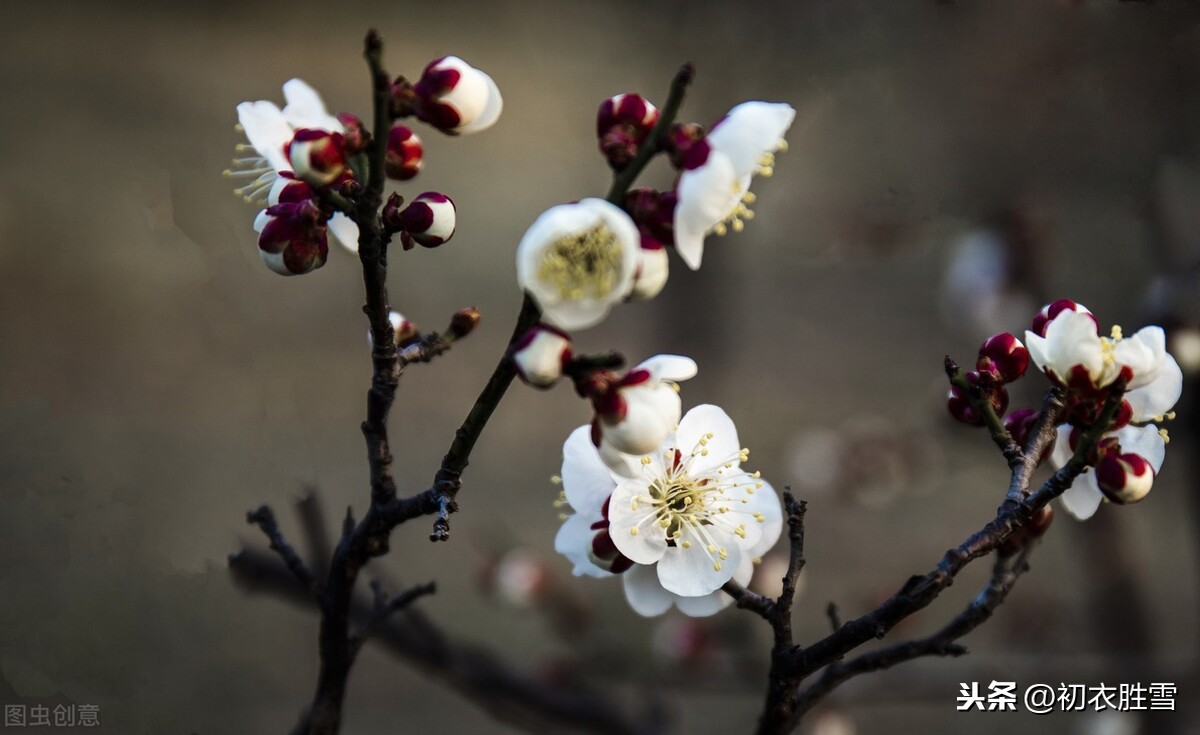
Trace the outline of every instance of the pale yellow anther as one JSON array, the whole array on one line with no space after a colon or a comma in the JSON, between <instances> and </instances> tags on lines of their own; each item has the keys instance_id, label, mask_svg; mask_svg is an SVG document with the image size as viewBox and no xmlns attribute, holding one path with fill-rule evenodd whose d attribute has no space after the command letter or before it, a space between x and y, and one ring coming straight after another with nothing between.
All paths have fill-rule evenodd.
<instances>
[{"instance_id":1,"label":"pale yellow anther","mask_svg":"<svg viewBox=\"0 0 1200 735\"><path fill-rule=\"evenodd\" d=\"M656 524L657 525L664 530L670 527L671 523L669 519L664 518L657 521Z\"/></svg>"},{"instance_id":2,"label":"pale yellow anther","mask_svg":"<svg viewBox=\"0 0 1200 735\"><path fill-rule=\"evenodd\" d=\"M568 514L564 513L560 513L559 515L559 519L560 521L564 521L568 520L570 516Z\"/></svg>"},{"instance_id":3,"label":"pale yellow anther","mask_svg":"<svg viewBox=\"0 0 1200 735\"><path fill-rule=\"evenodd\" d=\"M1170 443L1170 438L1167 429L1161 427L1158 432L1165 445Z\"/></svg>"},{"instance_id":4,"label":"pale yellow anther","mask_svg":"<svg viewBox=\"0 0 1200 735\"><path fill-rule=\"evenodd\" d=\"M765 516L760 512L754 514L754 518L756 522L761 523L765 522Z\"/></svg>"},{"instance_id":5,"label":"pale yellow anther","mask_svg":"<svg viewBox=\"0 0 1200 735\"><path fill-rule=\"evenodd\" d=\"M240 123L236 123L234 127L235 131L239 133L244 133L244 128Z\"/></svg>"},{"instance_id":6,"label":"pale yellow anther","mask_svg":"<svg viewBox=\"0 0 1200 735\"><path fill-rule=\"evenodd\" d=\"M706 548L706 550L710 553L714 553L717 551L717 547L715 545L709 544Z\"/></svg>"},{"instance_id":7,"label":"pale yellow anther","mask_svg":"<svg viewBox=\"0 0 1200 735\"><path fill-rule=\"evenodd\" d=\"M749 221L753 220L756 216L754 210L746 209L741 215L742 219Z\"/></svg>"},{"instance_id":8,"label":"pale yellow anther","mask_svg":"<svg viewBox=\"0 0 1200 735\"><path fill-rule=\"evenodd\" d=\"M692 542L689 540L684 540L680 543L680 547L686 550L692 548Z\"/></svg>"},{"instance_id":9,"label":"pale yellow anther","mask_svg":"<svg viewBox=\"0 0 1200 735\"><path fill-rule=\"evenodd\" d=\"M743 504L747 504L749 503L749 499L747 498L743 498L740 502Z\"/></svg>"},{"instance_id":10,"label":"pale yellow anther","mask_svg":"<svg viewBox=\"0 0 1200 735\"><path fill-rule=\"evenodd\" d=\"M558 475L551 475L550 480L551 484L558 485L562 485L562 477Z\"/></svg>"},{"instance_id":11,"label":"pale yellow anther","mask_svg":"<svg viewBox=\"0 0 1200 735\"><path fill-rule=\"evenodd\" d=\"M776 150L779 152L787 152L789 149L789 145L787 141L783 139L781 139L778 144Z\"/></svg>"},{"instance_id":12,"label":"pale yellow anther","mask_svg":"<svg viewBox=\"0 0 1200 735\"><path fill-rule=\"evenodd\" d=\"M760 481L755 483L755 488L760 490L763 486L764 488L764 483Z\"/></svg>"},{"instance_id":13,"label":"pale yellow anther","mask_svg":"<svg viewBox=\"0 0 1200 735\"><path fill-rule=\"evenodd\" d=\"M760 565L763 561L761 557L753 557L751 562L755 565Z\"/></svg>"},{"instance_id":14,"label":"pale yellow anther","mask_svg":"<svg viewBox=\"0 0 1200 735\"><path fill-rule=\"evenodd\" d=\"M640 461L642 465L647 465L651 464L652 460L651 457L647 456L643 456Z\"/></svg>"},{"instance_id":15,"label":"pale yellow anther","mask_svg":"<svg viewBox=\"0 0 1200 735\"><path fill-rule=\"evenodd\" d=\"M706 446L708 443L708 438L706 437L701 437L698 441L698 443L702 446Z\"/></svg>"},{"instance_id":16,"label":"pale yellow anther","mask_svg":"<svg viewBox=\"0 0 1200 735\"><path fill-rule=\"evenodd\" d=\"M705 438L710 440L714 438L715 434L711 432L705 434Z\"/></svg>"},{"instance_id":17,"label":"pale yellow anther","mask_svg":"<svg viewBox=\"0 0 1200 735\"><path fill-rule=\"evenodd\" d=\"M722 222L715 225L713 229L713 234L719 236L723 236L727 234L728 230L725 224Z\"/></svg>"},{"instance_id":18,"label":"pale yellow anther","mask_svg":"<svg viewBox=\"0 0 1200 735\"><path fill-rule=\"evenodd\" d=\"M705 457L709 455L709 451L706 447L700 451L700 455Z\"/></svg>"},{"instance_id":19,"label":"pale yellow anther","mask_svg":"<svg viewBox=\"0 0 1200 735\"><path fill-rule=\"evenodd\" d=\"M741 201L746 204L752 204L756 202L757 198L753 192L748 191L741 197Z\"/></svg>"},{"instance_id":20,"label":"pale yellow anther","mask_svg":"<svg viewBox=\"0 0 1200 735\"><path fill-rule=\"evenodd\" d=\"M761 471L756 471L750 475L752 479L757 479L761 478Z\"/></svg>"},{"instance_id":21,"label":"pale yellow anther","mask_svg":"<svg viewBox=\"0 0 1200 735\"><path fill-rule=\"evenodd\" d=\"M743 221L740 219L734 218L731 223L732 230L735 232L739 232L743 231L745 226Z\"/></svg>"},{"instance_id":22,"label":"pale yellow anther","mask_svg":"<svg viewBox=\"0 0 1200 735\"><path fill-rule=\"evenodd\" d=\"M728 552L726 548L722 548L717 551L720 560L727 560L728 556Z\"/></svg>"},{"instance_id":23,"label":"pale yellow anther","mask_svg":"<svg viewBox=\"0 0 1200 735\"><path fill-rule=\"evenodd\" d=\"M746 530L744 525L739 525L734 531L735 535L739 536L741 538L746 539Z\"/></svg>"},{"instance_id":24,"label":"pale yellow anther","mask_svg":"<svg viewBox=\"0 0 1200 735\"><path fill-rule=\"evenodd\" d=\"M1122 328L1118 325L1113 325L1110 333L1112 341L1120 341L1123 337L1123 332Z\"/></svg>"},{"instance_id":25,"label":"pale yellow anther","mask_svg":"<svg viewBox=\"0 0 1200 735\"><path fill-rule=\"evenodd\" d=\"M1177 415L1175 411L1169 411L1162 417L1166 420L1174 420Z\"/></svg>"},{"instance_id":26,"label":"pale yellow anther","mask_svg":"<svg viewBox=\"0 0 1200 735\"><path fill-rule=\"evenodd\" d=\"M719 562L714 562L713 567L714 571L721 571L723 565Z\"/></svg>"},{"instance_id":27,"label":"pale yellow anther","mask_svg":"<svg viewBox=\"0 0 1200 735\"><path fill-rule=\"evenodd\" d=\"M747 494L751 494L750 495L754 494L755 490L755 488L747 486L746 489Z\"/></svg>"},{"instance_id":28,"label":"pale yellow anther","mask_svg":"<svg viewBox=\"0 0 1200 735\"><path fill-rule=\"evenodd\" d=\"M638 529L639 528L635 527L630 529L630 535L633 536L637 536L638 534Z\"/></svg>"}]
</instances>

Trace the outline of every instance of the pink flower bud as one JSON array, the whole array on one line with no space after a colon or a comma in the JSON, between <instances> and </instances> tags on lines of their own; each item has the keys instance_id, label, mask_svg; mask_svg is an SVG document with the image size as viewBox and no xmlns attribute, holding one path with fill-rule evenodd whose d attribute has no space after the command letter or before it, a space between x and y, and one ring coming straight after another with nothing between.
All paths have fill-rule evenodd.
<instances>
[{"instance_id":1,"label":"pink flower bud","mask_svg":"<svg viewBox=\"0 0 1200 735\"><path fill-rule=\"evenodd\" d=\"M421 120L448 134L468 134L484 130L495 123L502 111L502 97L492 78L455 56L445 56L430 62L413 88L416 113Z\"/></svg>"},{"instance_id":2,"label":"pink flower bud","mask_svg":"<svg viewBox=\"0 0 1200 735\"><path fill-rule=\"evenodd\" d=\"M307 273L324 265L328 256L327 231L317 208L310 200L300 202L291 202L274 205L265 210L265 217L259 239L259 252L264 262L271 270L282 275L294 275Z\"/></svg>"},{"instance_id":3,"label":"pink flower bud","mask_svg":"<svg viewBox=\"0 0 1200 735\"><path fill-rule=\"evenodd\" d=\"M597 114L597 134L601 151L614 169L623 169L637 154L638 149L659 119L659 111L640 95L629 93L617 95L606 100L601 104Z\"/></svg>"},{"instance_id":4,"label":"pink flower bud","mask_svg":"<svg viewBox=\"0 0 1200 735\"><path fill-rule=\"evenodd\" d=\"M435 192L425 192L416 197L411 204L397 215L395 223L402 232L401 239L405 250L411 249L414 242L428 248L435 248L448 240L454 235L456 220L456 210L453 201L446 195Z\"/></svg>"},{"instance_id":5,"label":"pink flower bud","mask_svg":"<svg viewBox=\"0 0 1200 735\"><path fill-rule=\"evenodd\" d=\"M301 129L296 131L293 138L287 147L287 153L295 175L299 179L315 187L323 187L332 184L347 172L343 143L343 136L339 133L313 129Z\"/></svg>"},{"instance_id":6,"label":"pink flower bud","mask_svg":"<svg viewBox=\"0 0 1200 735\"><path fill-rule=\"evenodd\" d=\"M1149 462L1140 455L1132 453L1118 454L1114 452L1106 454L1100 459L1095 469L1097 482L1100 489L1109 500L1118 504L1131 504L1142 500L1152 489L1155 473Z\"/></svg>"},{"instance_id":7,"label":"pink flower bud","mask_svg":"<svg viewBox=\"0 0 1200 735\"><path fill-rule=\"evenodd\" d=\"M562 376L564 367L572 354L570 337L564 332L546 324L537 324L526 332L513 346L511 355L518 375L523 382L538 388L549 388Z\"/></svg>"},{"instance_id":8,"label":"pink flower bud","mask_svg":"<svg viewBox=\"0 0 1200 735\"><path fill-rule=\"evenodd\" d=\"M385 166L388 178L404 181L411 179L417 175L421 169L423 161L423 146L418 136L409 128L403 125L395 125L389 132Z\"/></svg>"},{"instance_id":9,"label":"pink flower bud","mask_svg":"<svg viewBox=\"0 0 1200 735\"><path fill-rule=\"evenodd\" d=\"M1009 383L1022 377L1026 371L1030 357L1029 352L1016 337L1008 333L1003 333L994 336L985 341L980 348L977 369L981 372L990 372L999 383Z\"/></svg>"}]
</instances>

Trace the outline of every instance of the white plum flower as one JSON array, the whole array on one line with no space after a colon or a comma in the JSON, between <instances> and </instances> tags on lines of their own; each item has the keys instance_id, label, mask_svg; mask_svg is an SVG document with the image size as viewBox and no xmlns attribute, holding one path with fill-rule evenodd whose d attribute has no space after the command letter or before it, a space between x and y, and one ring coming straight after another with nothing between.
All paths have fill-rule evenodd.
<instances>
[{"instance_id":1,"label":"white plum flower","mask_svg":"<svg viewBox=\"0 0 1200 735\"><path fill-rule=\"evenodd\" d=\"M746 563L761 557L777 540L782 527L782 514L776 492L757 473L749 474L740 465L749 452L739 446L735 425L723 410L713 405L701 405L686 413L676 431L657 450L641 457L641 473L636 477L623 479L613 490L608 510L611 537L618 551L638 565L656 565L657 581L663 590L682 597L701 597L718 591ZM647 593L645 581L635 577L626 582L626 594L632 599Z\"/></svg>"},{"instance_id":2,"label":"white plum flower","mask_svg":"<svg viewBox=\"0 0 1200 735\"><path fill-rule=\"evenodd\" d=\"M1143 328L1131 337L1123 337L1121 328L1114 326L1110 337L1099 337L1096 318L1090 312L1067 309L1062 311L1047 323L1044 337L1032 331L1026 331L1026 344L1032 359L1049 377L1062 385L1078 389L1103 389L1121 378L1125 379L1127 389L1132 390L1149 384L1157 378L1166 363L1165 335L1161 327L1153 326Z\"/></svg>"},{"instance_id":3,"label":"white plum flower","mask_svg":"<svg viewBox=\"0 0 1200 735\"><path fill-rule=\"evenodd\" d=\"M677 427L682 413L681 401L678 392L678 382L694 377L698 370L695 361L688 357L675 355L657 355L642 362L593 398L595 416L592 426L592 439L603 461L616 472L629 476L640 473L633 455L645 455L657 449Z\"/></svg>"},{"instance_id":4,"label":"white plum flower","mask_svg":"<svg viewBox=\"0 0 1200 735\"><path fill-rule=\"evenodd\" d=\"M518 376L526 383L537 388L550 388L562 377L565 363L572 357L571 341L567 334L549 325L539 323L533 326L514 343L510 350L511 357Z\"/></svg>"},{"instance_id":5,"label":"white plum flower","mask_svg":"<svg viewBox=\"0 0 1200 735\"><path fill-rule=\"evenodd\" d=\"M521 239L517 252L518 284L535 299L542 310L545 321L567 331L590 327L602 321L614 304L624 299L631 289L639 258L640 240L636 226L628 215L617 206L599 198L586 198L577 203L554 206L541 214Z\"/></svg>"},{"instance_id":6,"label":"white plum flower","mask_svg":"<svg viewBox=\"0 0 1200 735\"><path fill-rule=\"evenodd\" d=\"M1100 456L1097 466L1077 478L1061 497L1064 508L1074 517L1082 521L1091 517L1105 498L1119 504L1128 504L1140 501L1148 494L1165 458L1166 432L1155 425L1173 417L1171 410L1181 395L1183 378L1181 369L1174 357L1166 353L1162 369L1152 382L1127 392L1124 396L1130 423L1119 430L1107 432L1099 443L1097 452ZM1050 460L1056 468L1062 467L1070 460L1074 450L1072 439L1078 439L1079 430L1065 424L1058 428L1058 434Z\"/></svg>"},{"instance_id":7,"label":"white plum flower","mask_svg":"<svg viewBox=\"0 0 1200 735\"><path fill-rule=\"evenodd\" d=\"M282 86L286 103L283 109L269 101L242 102L237 107L239 123L247 138L249 145L241 144L236 149L243 154L252 152L257 155L234 158L234 169L226 172L227 176L249 180L234 192L250 203L264 204L268 207L280 203L279 191L296 179L288 148L298 130L312 130L340 134L346 131L341 121L327 111L319 95L310 85L299 79L291 79ZM342 245L353 252L357 250L358 229L356 223L339 211L328 221L328 228Z\"/></svg>"},{"instance_id":8,"label":"white plum flower","mask_svg":"<svg viewBox=\"0 0 1200 735\"><path fill-rule=\"evenodd\" d=\"M794 119L795 111L789 104L754 101L738 105L713 127L706 137L693 143L683 161L683 168L676 186L677 203L673 217L674 245L685 263L694 270L700 268L705 237L711 233L722 234L731 227L738 232L753 215L746 205L754 202L749 186L754 175L769 176L773 171L775 152L787 149L783 137Z\"/></svg>"},{"instance_id":9,"label":"white plum flower","mask_svg":"<svg viewBox=\"0 0 1200 735\"><path fill-rule=\"evenodd\" d=\"M733 601L719 588L731 578L744 585L750 582L755 562L777 542L782 528L782 511L773 489L755 474L748 474L739 466L746 452L739 448L734 426L725 413L715 406L699 406L688 413L679 424L679 430L644 460L638 459L639 475L631 479L616 474L602 462L585 426L576 429L565 443L562 476L564 499L576 512L567 517L556 538L555 548L573 563L576 576L605 577L617 572L622 576L626 598L634 610L644 616L660 615L673 606L690 616L713 615ZM645 561L637 564L626 548ZM622 502L632 510L622 513Z\"/></svg>"},{"instance_id":10,"label":"white plum flower","mask_svg":"<svg viewBox=\"0 0 1200 735\"><path fill-rule=\"evenodd\" d=\"M490 76L455 56L445 56L430 62L414 87L417 103L416 113L420 119L448 134L469 134L482 131L492 126L501 114L503 103L499 89Z\"/></svg>"}]
</instances>

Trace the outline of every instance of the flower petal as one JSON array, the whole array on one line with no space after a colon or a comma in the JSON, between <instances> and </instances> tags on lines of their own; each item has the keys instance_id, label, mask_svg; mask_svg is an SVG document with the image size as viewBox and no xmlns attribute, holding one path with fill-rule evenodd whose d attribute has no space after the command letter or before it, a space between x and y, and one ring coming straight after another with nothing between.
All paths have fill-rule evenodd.
<instances>
[{"instance_id":1,"label":"flower petal","mask_svg":"<svg viewBox=\"0 0 1200 735\"><path fill-rule=\"evenodd\" d=\"M1080 312L1067 310L1060 313L1049 324L1046 331L1046 342L1049 367L1061 378L1065 380L1074 365L1082 365L1094 382L1100 380L1104 372L1104 356L1095 321L1090 315Z\"/></svg>"},{"instance_id":2,"label":"flower petal","mask_svg":"<svg viewBox=\"0 0 1200 735\"><path fill-rule=\"evenodd\" d=\"M1132 420L1136 422L1150 421L1169 412L1179 400L1182 390L1183 377L1181 369L1174 357L1166 353L1162 368L1157 377L1150 383L1126 393L1125 398L1132 406Z\"/></svg>"},{"instance_id":3,"label":"flower petal","mask_svg":"<svg viewBox=\"0 0 1200 735\"><path fill-rule=\"evenodd\" d=\"M764 485L751 496L751 501L748 507L753 512L760 512L765 519L758 525L760 533L759 539L753 543L748 552L747 556L751 558L761 558L775 546L781 536L783 524L783 513L779 497L769 483L762 481Z\"/></svg>"},{"instance_id":4,"label":"flower petal","mask_svg":"<svg viewBox=\"0 0 1200 735\"><path fill-rule=\"evenodd\" d=\"M1156 426L1151 425L1138 427L1134 426L1127 426L1118 431L1116 435L1123 453L1132 453L1142 456L1151 466L1156 474L1160 471L1163 462L1165 458L1165 443Z\"/></svg>"},{"instance_id":5,"label":"flower petal","mask_svg":"<svg viewBox=\"0 0 1200 735\"><path fill-rule=\"evenodd\" d=\"M357 253L359 232L357 224L342 212L335 212L327 224L329 231L340 244L348 251L352 253Z\"/></svg>"},{"instance_id":6,"label":"flower petal","mask_svg":"<svg viewBox=\"0 0 1200 735\"><path fill-rule=\"evenodd\" d=\"M576 513L568 517L560 528L555 539L555 550L573 563L573 575L578 576L588 576L600 578L611 576L611 573L599 567L592 561L588 552L596 532L590 526L601 519L599 512L593 515Z\"/></svg>"},{"instance_id":7,"label":"flower petal","mask_svg":"<svg viewBox=\"0 0 1200 735\"><path fill-rule=\"evenodd\" d=\"M483 109L472 122L454 130L460 134L470 134L482 131L494 125L502 112L503 102L499 88L491 77L482 71L475 69L476 73L483 79L487 88L487 100Z\"/></svg>"},{"instance_id":8,"label":"flower petal","mask_svg":"<svg viewBox=\"0 0 1200 735\"><path fill-rule=\"evenodd\" d=\"M643 369L649 371L654 379L680 382L694 377L698 371L697 363L691 358L684 356L669 354L660 354L643 361L634 369Z\"/></svg>"},{"instance_id":9,"label":"flower petal","mask_svg":"<svg viewBox=\"0 0 1200 735\"><path fill-rule=\"evenodd\" d=\"M1103 495L1097 485L1094 471L1089 471L1085 474L1077 477L1073 484L1060 497L1064 509L1071 515L1079 520L1085 520L1091 517L1096 511L1103 499Z\"/></svg>"},{"instance_id":10,"label":"flower petal","mask_svg":"<svg viewBox=\"0 0 1200 735\"><path fill-rule=\"evenodd\" d=\"M612 494L609 506L610 536L619 551L637 564L653 564L661 558L668 547L664 530L656 524L656 515L647 498L647 484L644 480L630 479L618 483Z\"/></svg>"},{"instance_id":11,"label":"flower petal","mask_svg":"<svg viewBox=\"0 0 1200 735\"><path fill-rule=\"evenodd\" d=\"M598 451L598 455L605 466L618 478L634 478L641 477L643 473L643 467L641 463L641 457L627 454L618 450L609 443L602 441ZM649 455L654 461L656 452Z\"/></svg>"},{"instance_id":12,"label":"flower petal","mask_svg":"<svg viewBox=\"0 0 1200 735\"><path fill-rule=\"evenodd\" d=\"M1153 326L1142 328L1130 338L1121 340L1114 346L1113 357L1118 365L1127 366L1131 369L1133 376L1127 387L1131 389L1138 389L1151 383L1157 378L1162 369L1165 355L1165 333L1161 327Z\"/></svg>"},{"instance_id":13,"label":"flower petal","mask_svg":"<svg viewBox=\"0 0 1200 735\"><path fill-rule=\"evenodd\" d=\"M712 536L710 544L696 534L694 530L685 530L682 541L676 546L665 548L657 567L659 580L664 588L671 592L686 597L694 597L711 593L731 579L742 560L742 552L739 546L728 541L731 536L713 527L707 532ZM726 558L721 559L717 551L708 551L709 546L726 551ZM684 548L683 541L691 541L691 548Z\"/></svg>"},{"instance_id":14,"label":"flower petal","mask_svg":"<svg viewBox=\"0 0 1200 735\"><path fill-rule=\"evenodd\" d=\"M713 148L728 156L738 177L750 176L756 172L764 154L773 152L779 148L785 134L795 118L795 110L788 104L753 101L737 105L720 121L714 125L707 138Z\"/></svg>"},{"instance_id":15,"label":"flower petal","mask_svg":"<svg viewBox=\"0 0 1200 735\"><path fill-rule=\"evenodd\" d=\"M567 500L577 513L597 515L617 484L612 474L602 461L590 437L590 425L583 425L574 430L564 443L561 475Z\"/></svg>"},{"instance_id":16,"label":"flower petal","mask_svg":"<svg viewBox=\"0 0 1200 735\"><path fill-rule=\"evenodd\" d=\"M737 467L740 448L736 427L728 415L716 405L703 404L693 408L680 420L675 445L685 456L690 453L689 474L696 476L708 473L730 462ZM702 446L702 440L707 446Z\"/></svg>"},{"instance_id":17,"label":"flower petal","mask_svg":"<svg viewBox=\"0 0 1200 735\"><path fill-rule=\"evenodd\" d=\"M1038 368L1044 371L1048 365L1049 360L1046 350L1046 343L1045 338L1031 331L1026 330L1024 342L1030 354L1032 361L1036 364Z\"/></svg>"},{"instance_id":18,"label":"flower petal","mask_svg":"<svg viewBox=\"0 0 1200 735\"><path fill-rule=\"evenodd\" d=\"M268 101L242 102L237 107L239 123L245 131L246 138L259 154L264 157L276 172L291 171L291 166L284 152L285 146L291 141L293 134L292 128L276 105Z\"/></svg>"},{"instance_id":19,"label":"flower petal","mask_svg":"<svg viewBox=\"0 0 1200 735\"><path fill-rule=\"evenodd\" d=\"M695 169L681 172L677 186L677 203L673 218L673 225L676 248L688 267L695 271L700 267L703 251L703 237L713 228L731 214L748 188L749 180L736 175L729 157L715 150L711 150L707 162Z\"/></svg>"},{"instance_id":20,"label":"flower petal","mask_svg":"<svg viewBox=\"0 0 1200 735\"><path fill-rule=\"evenodd\" d=\"M632 609L643 617L651 617L663 614L671 607L674 597L662 587L658 580L654 567L640 564L636 564L622 575L625 595Z\"/></svg>"},{"instance_id":21,"label":"flower petal","mask_svg":"<svg viewBox=\"0 0 1200 735\"><path fill-rule=\"evenodd\" d=\"M336 117L329 114L320 96L313 87L298 78L294 78L283 84L283 91L286 102L282 114L293 128L308 128L340 133L344 131L344 127Z\"/></svg>"},{"instance_id":22,"label":"flower petal","mask_svg":"<svg viewBox=\"0 0 1200 735\"><path fill-rule=\"evenodd\" d=\"M682 613L691 617L706 617L711 616L722 610L733 602L733 598L719 589L706 595L690 597L671 594L673 602Z\"/></svg>"}]
</instances>

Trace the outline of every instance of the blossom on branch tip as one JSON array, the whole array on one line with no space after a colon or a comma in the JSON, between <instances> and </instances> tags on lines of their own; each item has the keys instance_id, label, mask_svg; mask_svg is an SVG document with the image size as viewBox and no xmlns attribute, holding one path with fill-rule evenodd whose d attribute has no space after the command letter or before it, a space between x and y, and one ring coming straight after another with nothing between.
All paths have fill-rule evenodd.
<instances>
[{"instance_id":1,"label":"blossom on branch tip","mask_svg":"<svg viewBox=\"0 0 1200 735\"><path fill-rule=\"evenodd\" d=\"M265 203L268 207L289 200L281 197L282 192L298 183L289 152L289 146L300 129L342 134L346 132L345 124L339 118L328 113L318 93L301 79L291 79L282 86L286 104L282 110L271 101L242 102L237 107L239 123L249 143L237 146L239 153L255 153L234 159L234 167L225 175L249 181L234 191L249 203ZM358 229L356 224L343 213L335 212L327 223L330 230L341 244L352 252L357 250ZM259 216L260 220L266 216L263 211Z\"/></svg>"},{"instance_id":2,"label":"blossom on branch tip","mask_svg":"<svg viewBox=\"0 0 1200 735\"><path fill-rule=\"evenodd\" d=\"M572 355L570 335L550 325L540 323L533 326L520 337L511 349L511 357L518 376L524 383L537 388L549 388L562 377L565 365Z\"/></svg>"},{"instance_id":3,"label":"blossom on branch tip","mask_svg":"<svg viewBox=\"0 0 1200 735\"><path fill-rule=\"evenodd\" d=\"M1000 333L986 340L980 348L976 370L998 383L1010 383L1020 378L1025 374L1030 358L1029 352L1017 338L1008 333Z\"/></svg>"},{"instance_id":4,"label":"blossom on branch tip","mask_svg":"<svg viewBox=\"0 0 1200 735\"><path fill-rule=\"evenodd\" d=\"M1149 492L1165 458L1166 443L1160 430L1154 425L1128 426L1106 435L1096 448L1095 468L1080 475L1061 497L1062 505L1075 519L1084 520L1092 516L1105 498L1117 504L1131 504L1144 499ZM1065 424L1058 428L1058 434L1051 460L1054 467L1064 467L1070 460L1080 440L1080 430Z\"/></svg>"},{"instance_id":5,"label":"blossom on branch tip","mask_svg":"<svg viewBox=\"0 0 1200 735\"><path fill-rule=\"evenodd\" d=\"M1096 319L1090 312L1066 309L1060 312L1046 323L1044 338L1032 331L1026 331L1026 340L1032 360L1055 382L1075 390L1100 390L1112 384L1119 378L1125 380L1127 389L1132 390L1151 383L1161 372L1166 361L1165 335L1161 327L1153 326L1141 329L1131 337L1124 338L1120 327L1113 327L1110 337L1099 337Z\"/></svg>"},{"instance_id":6,"label":"blossom on branch tip","mask_svg":"<svg viewBox=\"0 0 1200 735\"><path fill-rule=\"evenodd\" d=\"M634 157L659 119L659 110L639 94L625 93L608 98L601 104L597 113L597 134L601 151L614 169L623 169Z\"/></svg>"},{"instance_id":7,"label":"blossom on branch tip","mask_svg":"<svg viewBox=\"0 0 1200 735\"><path fill-rule=\"evenodd\" d=\"M738 232L754 214L746 207L754 201L749 188L753 175L769 176L773 171L775 152L787 149L783 137L794 119L795 111L790 105L779 103L747 102L734 107L703 139L693 142L681 161L683 168L676 186L678 201L673 217L674 244L685 263L694 270L700 268L705 237L711 233L722 235L730 228Z\"/></svg>"},{"instance_id":8,"label":"blossom on branch tip","mask_svg":"<svg viewBox=\"0 0 1200 735\"><path fill-rule=\"evenodd\" d=\"M490 76L455 56L446 56L431 61L414 87L416 111L418 118L448 134L468 134L482 131L492 126L501 114L503 102L498 87Z\"/></svg>"},{"instance_id":9,"label":"blossom on branch tip","mask_svg":"<svg viewBox=\"0 0 1200 735\"><path fill-rule=\"evenodd\" d=\"M415 243L427 248L435 248L447 241L453 236L456 224L456 209L453 201L446 195L435 192L426 192L417 196L409 206L391 216L384 210L384 225L390 229L401 233L401 240L405 250L411 249Z\"/></svg>"},{"instance_id":10,"label":"blossom on branch tip","mask_svg":"<svg viewBox=\"0 0 1200 735\"><path fill-rule=\"evenodd\" d=\"M521 238L517 251L517 273L519 286L533 297L541 309L546 322L568 331L590 327L602 321L614 304L624 299L630 292L638 262L639 236L632 219L617 206L598 198L587 198L575 203L554 206L542 213Z\"/></svg>"},{"instance_id":11,"label":"blossom on branch tip","mask_svg":"<svg viewBox=\"0 0 1200 735\"><path fill-rule=\"evenodd\" d=\"M343 149L344 139L340 133L305 128L297 130L286 148L295 177L318 188L330 185L342 178L348 171Z\"/></svg>"}]
</instances>

